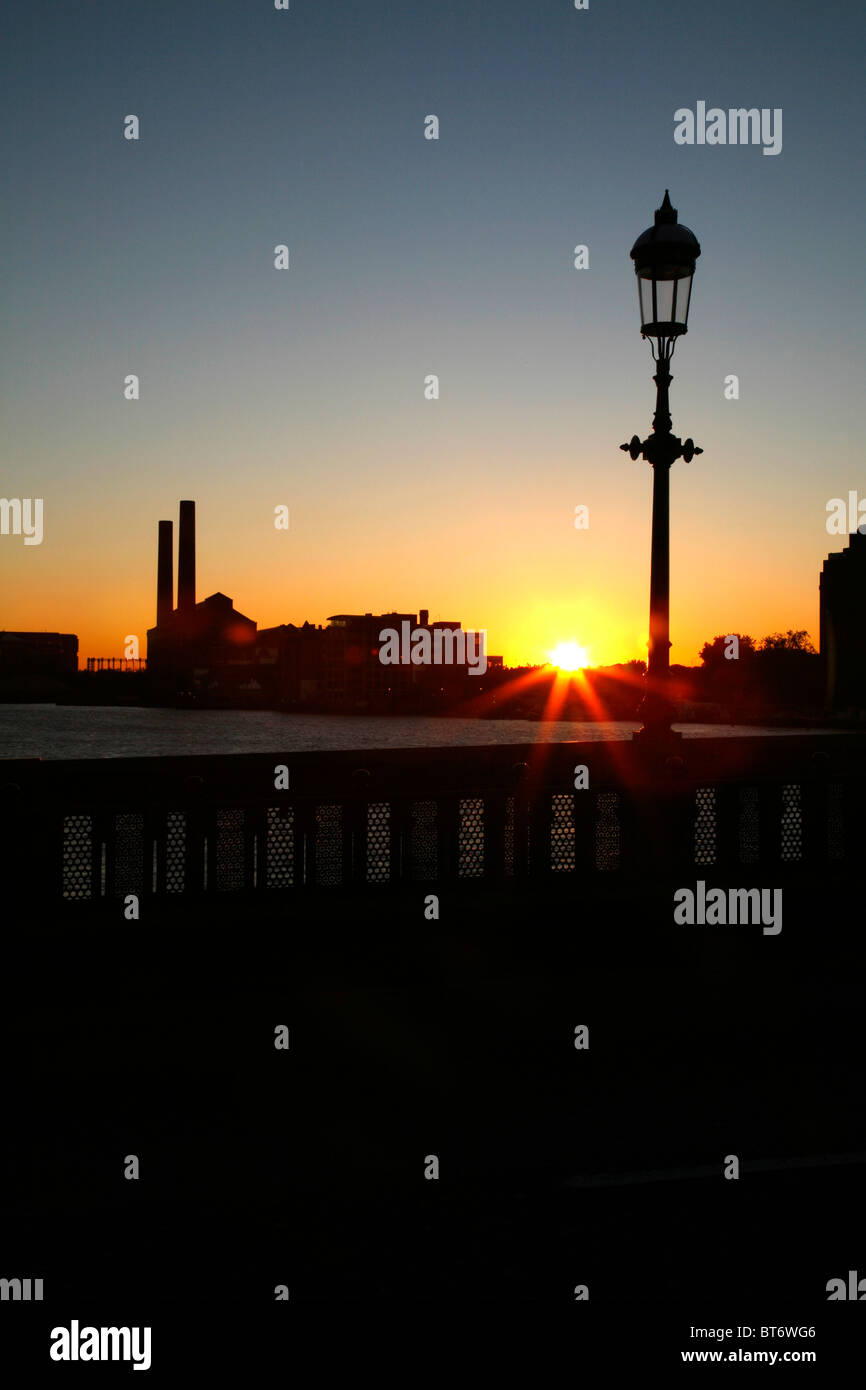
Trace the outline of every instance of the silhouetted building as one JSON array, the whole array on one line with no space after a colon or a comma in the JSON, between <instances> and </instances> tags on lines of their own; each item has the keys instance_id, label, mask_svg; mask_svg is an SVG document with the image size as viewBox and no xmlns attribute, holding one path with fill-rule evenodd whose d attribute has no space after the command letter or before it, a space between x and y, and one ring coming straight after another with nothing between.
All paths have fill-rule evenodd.
<instances>
[{"instance_id":1,"label":"silhouetted building","mask_svg":"<svg viewBox=\"0 0 866 1390\"><path fill-rule=\"evenodd\" d=\"M6 701L27 700L52 700L66 697L72 690L78 677L78 637L73 634L33 632L0 631L0 698Z\"/></svg>"},{"instance_id":2,"label":"silhouetted building","mask_svg":"<svg viewBox=\"0 0 866 1390\"><path fill-rule=\"evenodd\" d=\"M147 673L152 692L165 697L190 691L215 702L240 699L241 703L343 709L408 709L442 705L481 693L482 680L470 675L470 667L479 664L475 647L467 661L462 625L457 621L429 621L429 613L337 614L328 618L328 626L283 624L258 631L256 622L237 611L228 597L218 592L199 603L195 602L195 502L186 499L179 504L177 608L173 607L172 522L158 522L157 622L147 633ZM416 632L421 627L431 635L430 648L456 653L432 662L381 661L382 630L401 632L404 626ZM487 656L487 667L502 668L502 658Z\"/></svg>"},{"instance_id":3,"label":"silhouetted building","mask_svg":"<svg viewBox=\"0 0 866 1390\"><path fill-rule=\"evenodd\" d=\"M230 598L218 592L199 603L195 603L195 504L191 500L180 503L178 562L178 607L172 610L171 522L159 522L157 624L147 632L147 666L155 692L196 691L219 697L232 696L243 690L253 693L260 688L255 680L255 644L257 624L236 610Z\"/></svg>"},{"instance_id":4,"label":"silhouetted building","mask_svg":"<svg viewBox=\"0 0 866 1390\"><path fill-rule=\"evenodd\" d=\"M317 703L321 697L323 681L323 628L306 622L300 628L290 623L257 631L255 646L256 674L265 695L279 704L296 704Z\"/></svg>"},{"instance_id":5,"label":"silhouetted building","mask_svg":"<svg viewBox=\"0 0 866 1390\"><path fill-rule=\"evenodd\" d=\"M418 613L332 614L324 631L324 696L329 703L356 708L426 708L446 705L481 694L485 676L470 675L470 668L479 664L475 637L467 644L460 620L429 620L429 610L421 609ZM389 630L399 635L402 650L404 637L422 630L430 634L430 651L438 654L430 661L382 662L382 632ZM502 668L502 656L486 656L487 668Z\"/></svg>"},{"instance_id":6,"label":"silhouetted building","mask_svg":"<svg viewBox=\"0 0 866 1390\"><path fill-rule=\"evenodd\" d=\"M78 635L48 632L28 632L0 631L0 678L35 675L58 677L65 677L76 674L78 667Z\"/></svg>"},{"instance_id":7,"label":"silhouetted building","mask_svg":"<svg viewBox=\"0 0 866 1390\"><path fill-rule=\"evenodd\" d=\"M825 560L819 582L820 604L820 652L826 673L826 702L830 709L866 709L866 626L863 615L866 610L866 535L858 531L850 535L848 546L842 551L831 554Z\"/></svg>"},{"instance_id":8,"label":"silhouetted building","mask_svg":"<svg viewBox=\"0 0 866 1390\"><path fill-rule=\"evenodd\" d=\"M401 621L416 622L416 614L390 613L381 615L367 614L338 614L330 616L323 635L323 696L326 703L359 708L386 703L389 697L405 698L412 684L412 667L384 665L379 659L380 642L378 633L385 628L400 628Z\"/></svg>"},{"instance_id":9,"label":"silhouetted building","mask_svg":"<svg viewBox=\"0 0 866 1390\"><path fill-rule=\"evenodd\" d=\"M164 686L167 678L186 689L229 694L253 675L255 664L255 646L257 623L236 610L230 598L218 592L186 609L176 609L165 623L148 631L148 667L158 686Z\"/></svg>"}]
</instances>

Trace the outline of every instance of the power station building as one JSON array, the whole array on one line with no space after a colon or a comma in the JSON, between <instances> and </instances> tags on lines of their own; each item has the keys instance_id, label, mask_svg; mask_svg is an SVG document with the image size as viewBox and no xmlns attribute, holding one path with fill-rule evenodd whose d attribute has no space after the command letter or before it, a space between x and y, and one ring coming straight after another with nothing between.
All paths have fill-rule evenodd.
<instances>
[{"instance_id":1,"label":"power station building","mask_svg":"<svg viewBox=\"0 0 866 1390\"><path fill-rule=\"evenodd\" d=\"M185 500L180 503L178 546L177 607L174 603L173 563L173 529L171 520L158 522L157 622L147 633L148 670L154 693L207 693L229 696L236 694L254 679L257 623L234 609L232 600L219 591L196 603L195 501Z\"/></svg>"},{"instance_id":2,"label":"power station building","mask_svg":"<svg viewBox=\"0 0 866 1390\"><path fill-rule=\"evenodd\" d=\"M429 613L334 614L325 626L305 622L258 629L256 622L236 610L231 599L218 592L196 603L195 502L180 501L176 608L174 604L173 525L169 519L158 522L157 620L147 634L147 669L151 693L166 698L189 695L214 703L330 709L386 709L442 705L481 693L481 681L469 677L466 662L432 666L382 663L380 632L408 623L412 628L462 630L459 621L429 621ZM491 657L488 664L501 667L501 658Z\"/></svg>"}]
</instances>

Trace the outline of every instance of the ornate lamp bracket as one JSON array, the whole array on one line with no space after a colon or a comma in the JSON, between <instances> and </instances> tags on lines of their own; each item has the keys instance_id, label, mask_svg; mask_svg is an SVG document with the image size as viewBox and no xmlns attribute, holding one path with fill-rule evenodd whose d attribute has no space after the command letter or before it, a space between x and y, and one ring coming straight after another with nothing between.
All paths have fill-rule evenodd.
<instances>
[{"instance_id":1,"label":"ornate lamp bracket","mask_svg":"<svg viewBox=\"0 0 866 1390\"><path fill-rule=\"evenodd\" d=\"M633 461L641 457L653 466L658 463L670 465L681 457L688 464L694 456L702 454L704 450L695 444L691 437L683 441L671 434L661 435L654 433L642 442L637 435L633 435L630 441L621 445L621 450L628 453Z\"/></svg>"}]
</instances>

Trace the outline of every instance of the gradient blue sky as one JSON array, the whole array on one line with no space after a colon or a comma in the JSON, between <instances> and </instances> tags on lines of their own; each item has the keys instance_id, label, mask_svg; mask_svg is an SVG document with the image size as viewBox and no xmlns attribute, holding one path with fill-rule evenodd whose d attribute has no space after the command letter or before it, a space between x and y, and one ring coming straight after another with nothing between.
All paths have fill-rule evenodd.
<instances>
[{"instance_id":1,"label":"gradient blue sky","mask_svg":"<svg viewBox=\"0 0 866 1390\"><path fill-rule=\"evenodd\" d=\"M488 647L512 662L541 659L561 639L587 644L593 663L646 655L651 469L619 452L620 442L649 430L654 402L649 347L641 341L630 250L666 189L701 243L688 335L676 350L671 401L675 432L693 436L706 453L672 472L672 661L690 661L714 633L807 627L817 641L817 579L824 556L845 542L826 533L826 501L866 485L858 436L864 364L864 15L860 5L639 3L538 2L293 0L288 13L263 0L54 3L6 4L2 19L0 271L0 496L45 498L45 541L37 548L0 536L0 627L77 631L84 655L121 655L123 638L154 623L157 519L176 516L179 497L198 499L198 597L220 589L262 626L349 611L420 608L488 630ZM718 106L783 108L783 148L676 146L673 111L701 99ZM126 373L140 374L142 400L122 399ZM273 270L273 246L290 245L291 270ZM273 530L274 505L291 507L290 532ZM128 112L141 117L140 142L122 139ZM424 401L424 376L440 375L441 400ZM590 506L590 531L574 531L574 505ZM740 401L723 399L725 374L740 376ZM427 113L440 117L439 142L422 138ZM589 245L590 269L573 269L575 244Z\"/></svg>"}]
</instances>

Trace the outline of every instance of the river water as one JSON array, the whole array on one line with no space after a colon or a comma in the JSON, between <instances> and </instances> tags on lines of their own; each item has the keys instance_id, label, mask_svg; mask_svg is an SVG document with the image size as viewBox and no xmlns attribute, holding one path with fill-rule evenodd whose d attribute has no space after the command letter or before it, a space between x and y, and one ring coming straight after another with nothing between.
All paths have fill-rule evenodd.
<instances>
[{"instance_id":1,"label":"river water","mask_svg":"<svg viewBox=\"0 0 866 1390\"><path fill-rule=\"evenodd\" d=\"M536 742L626 740L640 725L635 721L597 723L574 721L492 720L419 716L387 717L284 713L269 711L183 710L141 707L0 704L0 758L28 758L57 759L369 749L413 747L504 745ZM723 737L804 732L788 729L700 724L677 725L686 737Z\"/></svg>"}]
</instances>

